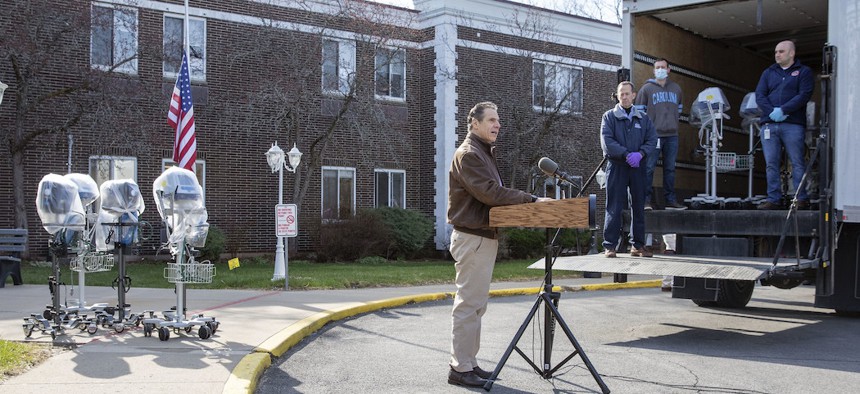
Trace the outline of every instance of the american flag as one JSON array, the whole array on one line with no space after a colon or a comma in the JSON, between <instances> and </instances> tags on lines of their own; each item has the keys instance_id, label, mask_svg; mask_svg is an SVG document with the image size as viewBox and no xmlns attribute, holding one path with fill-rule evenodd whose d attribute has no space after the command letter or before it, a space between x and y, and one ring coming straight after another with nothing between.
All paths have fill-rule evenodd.
<instances>
[{"instance_id":1,"label":"american flag","mask_svg":"<svg viewBox=\"0 0 860 394\"><path fill-rule=\"evenodd\" d=\"M168 124L175 129L175 136L173 160L180 167L193 171L195 170L196 152L196 143L194 114L192 102L190 79L187 57L183 51L182 61L170 104L168 116Z\"/></svg>"}]
</instances>

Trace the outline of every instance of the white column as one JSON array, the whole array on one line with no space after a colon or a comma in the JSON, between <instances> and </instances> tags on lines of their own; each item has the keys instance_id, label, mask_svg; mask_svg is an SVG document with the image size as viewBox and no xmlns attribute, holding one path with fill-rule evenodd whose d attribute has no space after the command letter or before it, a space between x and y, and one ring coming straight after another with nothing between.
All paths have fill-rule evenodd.
<instances>
[{"instance_id":1,"label":"white column","mask_svg":"<svg viewBox=\"0 0 860 394\"><path fill-rule=\"evenodd\" d=\"M458 144L458 137L456 132L457 122L456 116L457 110L457 85L456 62L457 54L455 50L458 40L456 24L450 21L435 26L434 52L435 56L435 85L434 89L436 97L434 102L435 112L434 118L435 122L435 181L434 185L435 193L435 227L436 231L434 239L437 251L447 249L450 236L449 226L447 222L448 194L449 187L448 176L449 167Z\"/></svg>"}]
</instances>

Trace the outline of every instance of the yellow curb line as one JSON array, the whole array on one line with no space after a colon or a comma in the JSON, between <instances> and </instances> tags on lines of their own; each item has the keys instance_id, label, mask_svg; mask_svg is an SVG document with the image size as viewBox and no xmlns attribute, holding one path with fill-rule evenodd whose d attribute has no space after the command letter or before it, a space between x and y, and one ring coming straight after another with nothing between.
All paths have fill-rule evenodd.
<instances>
[{"instance_id":1,"label":"yellow curb line","mask_svg":"<svg viewBox=\"0 0 860 394\"><path fill-rule=\"evenodd\" d=\"M453 298L455 293L451 292L441 292L399 297L369 302L316 313L291 325L270 337L239 361L226 382L223 390L224 394L244 393L253 394L260 378L265 370L271 365L272 357L279 357L306 337L330 322L365 313L410 304ZM660 280L620 283L595 284L572 287L553 286L553 291L587 291L643 288L660 286ZM496 297L538 294L542 288L538 287L490 290L490 296Z\"/></svg>"}]
</instances>

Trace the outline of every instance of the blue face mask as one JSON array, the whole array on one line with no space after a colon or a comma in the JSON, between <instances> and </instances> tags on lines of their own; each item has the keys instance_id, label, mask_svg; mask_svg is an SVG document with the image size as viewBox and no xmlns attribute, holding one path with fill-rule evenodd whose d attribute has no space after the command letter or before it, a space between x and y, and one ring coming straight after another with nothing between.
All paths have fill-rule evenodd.
<instances>
[{"instance_id":1,"label":"blue face mask","mask_svg":"<svg viewBox=\"0 0 860 394\"><path fill-rule=\"evenodd\" d=\"M654 72L655 77L659 80L666 79L668 76L668 70L666 69L655 69Z\"/></svg>"}]
</instances>

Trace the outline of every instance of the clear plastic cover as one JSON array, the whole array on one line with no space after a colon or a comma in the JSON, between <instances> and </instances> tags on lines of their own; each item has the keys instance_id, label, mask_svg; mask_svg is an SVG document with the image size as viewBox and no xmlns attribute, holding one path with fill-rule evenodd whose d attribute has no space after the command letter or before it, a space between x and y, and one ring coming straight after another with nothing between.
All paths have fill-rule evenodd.
<instances>
[{"instance_id":1,"label":"clear plastic cover","mask_svg":"<svg viewBox=\"0 0 860 394\"><path fill-rule=\"evenodd\" d=\"M708 123L718 117L723 118L727 118L726 113L731 107L726 97L720 88L714 87L709 87L699 93L696 99L691 105L690 118L689 123L695 126L699 126L704 123Z\"/></svg>"},{"instance_id":2,"label":"clear plastic cover","mask_svg":"<svg viewBox=\"0 0 860 394\"><path fill-rule=\"evenodd\" d=\"M174 254L177 252L176 248L184 242L194 247L204 247L208 232L208 214L204 205L202 189L194 173L188 170L177 167L171 167L164 172L154 181L153 188L154 199L160 215L169 230L170 251Z\"/></svg>"},{"instance_id":3,"label":"clear plastic cover","mask_svg":"<svg viewBox=\"0 0 860 394\"><path fill-rule=\"evenodd\" d=\"M79 231L84 230L85 220L85 213L78 192L78 185L58 174L48 174L43 177L38 186L36 201L37 212L45 230L52 235L64 229Z\"/></svg>"},{"instance_id":4,"label":"clear plastic cover","mask_svg":"<svg viewBox=\"0 0 860 394\"><path fill-rule=\"evenodd\" d=\"M745 119L750 119L757 118L761 117L762 113L756 102L756 97L755 92L750 92L745 95L743 99L739 110L739 114Z\"/></svg>"},{"instance_id":5,"label":"clear plastic cover","mask_svg":"<svg viewBox=\"0 0 860 394\"><path fill-rule=\"evenodd\" d=\"M76 184L78 188L78 194L84 207L88 206L98 199L100 195L99 188L97 184L89 174L71 173L64 175L64 178L70 180Z\"/></svg>"},{"instance_id":6,"label":"clear plastic cover","mask_svg":"<svg viewBox=\"0 0 860 394\"><path fill-rule=\"evenodd\" d=\"M116 242L125 245L130 245L138 242L138 216L144 212L145 207L141 193L137 184L133 180L124 179L122 180L112 180L104 182L101 187L101 207L96 228L96 242L97 250L105 251L114 249Z\"/></svg>"}]
</instances>

